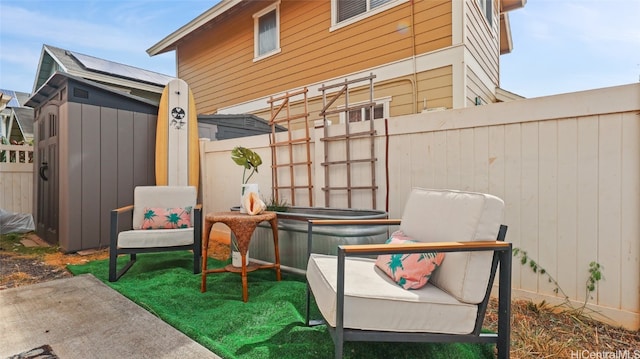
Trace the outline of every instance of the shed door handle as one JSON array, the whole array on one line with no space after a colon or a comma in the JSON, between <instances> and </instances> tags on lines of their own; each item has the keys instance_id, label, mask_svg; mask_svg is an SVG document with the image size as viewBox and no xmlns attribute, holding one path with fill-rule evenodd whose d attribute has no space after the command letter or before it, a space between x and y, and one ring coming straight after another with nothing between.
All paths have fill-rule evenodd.
<instances>
[{"instance_id":1,"label":"shed door handle","mask_svg":"<svg viewBox=\"0 0 640 359\"><path fill-rule=\"evenodd\" d=\"M46 170L47 172L48 167L48 163L43 161L39 169L39 174L41 178L45 181L48 181L48 179L45 173Z\"/></svg>"}]
</instances>

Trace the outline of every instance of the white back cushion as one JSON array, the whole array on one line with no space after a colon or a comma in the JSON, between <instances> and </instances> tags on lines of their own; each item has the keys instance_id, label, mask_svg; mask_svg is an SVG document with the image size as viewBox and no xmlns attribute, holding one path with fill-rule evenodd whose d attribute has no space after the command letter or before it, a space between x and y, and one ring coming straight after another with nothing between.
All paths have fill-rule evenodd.
<instances>
[{"instance_id":1,"label":"white back cushion","mask_svg":"<svg viewBox=\"0 0 640 359\"><path fill-rule=\"evenodd\" d=\"M470 192L413 188L405 207L400 228L407 235L419 241L428 242L495 240L503 219L504 201L492 195ZM491 265L492 252L449 252L439 268L432 275L429 281L464 303L479 303L483 298L487 288Z\"/></svg>"},{"instance_id":2,"label":"white back cushion","mask_svg":"<svg viewBox=\"0 0 640 359\"><path fill-rule=\"evenodd\" d=\"M184 208L190 206L195 207L197 200L196 188L192 186L137 186L134 190L133 229L140 229L144 216L144 208ZM191 222L193 226L194 214L192 210L191 215Z\"/></svg>"}]
</instances>

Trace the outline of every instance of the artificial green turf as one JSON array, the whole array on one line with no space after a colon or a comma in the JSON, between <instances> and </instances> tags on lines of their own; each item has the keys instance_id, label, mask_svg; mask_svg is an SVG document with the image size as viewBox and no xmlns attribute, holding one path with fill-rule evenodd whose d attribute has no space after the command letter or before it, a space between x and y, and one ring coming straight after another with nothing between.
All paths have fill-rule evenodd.
<instances>
[{"instance_id":1,"label":"artificial green turf","mask_svg":"<svg viewBox=\"0 0 640 359\"><path fill-rule=\"evenodd\" d=\"M247 303L242 302L241 275L232 273L208 274L207 279L207 292L200 293L201 276L192 273L192 253L186 251L138 255L138 260L128 272L115 283L108 282L108 260L90 262L86 264L67 266L74 275L90 273L130 299L184 333L223 358L254 359L265 358L290 359L309 358L325 359L334 357L333 342L325 326L305 327L306 285L302 276L284 273L281 282L276 281L274 270L261 270L249 273L248 279L249 299ZM344 358L383 358L406 359L427 358L494 358L494 345L476 344L383 343L346 342L344 349ZM210 259L209 268L221 267L228 263ZM318 318L317 309L313 307L314 317ZM120 269L126 257L121 257Z\"/></svg>"}]
</instances>

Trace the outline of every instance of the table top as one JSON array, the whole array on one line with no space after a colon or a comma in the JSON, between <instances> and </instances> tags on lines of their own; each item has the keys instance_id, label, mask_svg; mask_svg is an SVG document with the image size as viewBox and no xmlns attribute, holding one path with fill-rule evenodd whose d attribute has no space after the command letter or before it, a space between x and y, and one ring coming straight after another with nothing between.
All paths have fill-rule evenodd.
<instances>
[{"instance_id":1,"label":"table top","mask_svg":"<svg viewBox=\"0 0 640 359\"><path fill-rule=\"evenodd\" d=\"M205 214L205 219L209 221L219 222L230 221L250 221L257 222L268 221L278 217L277 216L276 212L266 211L257 215L251 215L237 211L230 211L226 212L214 212Z\"/></svg>"}]
</instances>

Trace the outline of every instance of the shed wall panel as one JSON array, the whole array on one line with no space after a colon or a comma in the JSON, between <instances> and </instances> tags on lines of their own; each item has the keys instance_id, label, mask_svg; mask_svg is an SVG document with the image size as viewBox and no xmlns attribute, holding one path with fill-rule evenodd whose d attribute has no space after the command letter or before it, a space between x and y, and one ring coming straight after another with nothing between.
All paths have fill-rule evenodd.
<instances>
[{"instance_id":1,"label":"shed wall panel","mask_svg":"<svg viewBox=\"0 0 640 359\"><path fill-rule=\"evenodd\" d=\"M100 128L101 126L100 157L101 168L100 177L100 202L99 206L100 210L101 225L100 230L100 246L109 246L110 224L110 211L118 207L118 164L117 160L118 146L118 125L117 110L110 108L101 108L101 117ZM122 216L121 221L126 221L127 216ZM125 228L123 223L121 229Z\"/></svg>"},{"instance_id":2,"label":"shed wall panel","mask_svg":"<svg viewBox=\"0 0 640 359\"><path fill-rule=\"evenodd\" d=\"M58 144L57 148L47 148L51 171L49 171L53 176L57 176L56 180L58 181L59 194L58 198L67 198L69 195L69 183L68 179L69 165L69 147L68 143L69 135L69 105L66 103L62 103L59 108L58 115L58 125L57 138ZM67 219L69 215L69 201L52 200L55 194L49 194L45 200L49 205L46 211L58 213L58 225L57 232L60 246L66 249L69 244L69 233Z\"/></svg>"},{"instance_id":3,"label":"shed wall panel","mask_svg":"<svg viewBox=\"0 0 640 359\"><path fill-rule=\"evenodd\" d=\"M81 155L82 159L81 166L81 181L79 203L82 213L81 217L75 219L76 223L74 225L82 228L80 240L76 245L78 249L85 248L94 248L99 246L100 236L100 180L101 168L100 155L101 137L100 126L101 120L100 107L88 105L80 105L82 113L81 138Z\"/></svg>"},{"instance_id":4,"label":"shed wall panel","mask_svg":"<svg viewBox=\"0 0 640 359\"><path fill-rule=\"evenodd\" d=\"M133 132L134 136L132 158L133 156L133 180L134 186L143 185L148 183L148 174L151 163L148 162L147 151L149 147L149 137L147 119L147 115L139 113L133 113Z\"/></svg>"},{"instance_id":5,"label":"shed wall panel","mask_svg":"<svg viewBox=\"0 0 640 359\"><path fill-rule=\"evenodd\" d=\"M119 189L117 195L119 205L133 204L133 191L128 189L134 189L134 159L132 155L134 148L134 134L133 113L127 111L117 110L118 124L118 146L117 150L118 174L117 181Z\"/></svg>"},{"instance_id":6,"label":"shed wall panel","mask_svg":"<svg viewBox=\"0 0 640 359\"><path fill-rule=\"evenodd\" d=\"M59 174L60 178L60 188L66 181L67 192L61 190L59 199L60 205L66 205L66 211L60 211L59 221L61 230L59 239L67 241L65 248L69 251L75 251L81 248L82 238L82 220L83 216L81 203L82 195L82 169L83 165L82 140L82 134L83 116L82 105L75 103L66 103L68 111L64 116L61 106L60 121L62 128L62 123L67 122L68 126L64 132L61 128L60 135L60 148L67 146L66 156L61 158L61 162L65 161L68 167L64 173L61 165ZM61 137L65 131L67 135L66 142ZM66 235L63 235L62 228L65 227Z\"/></svg>"}]
</instances>

